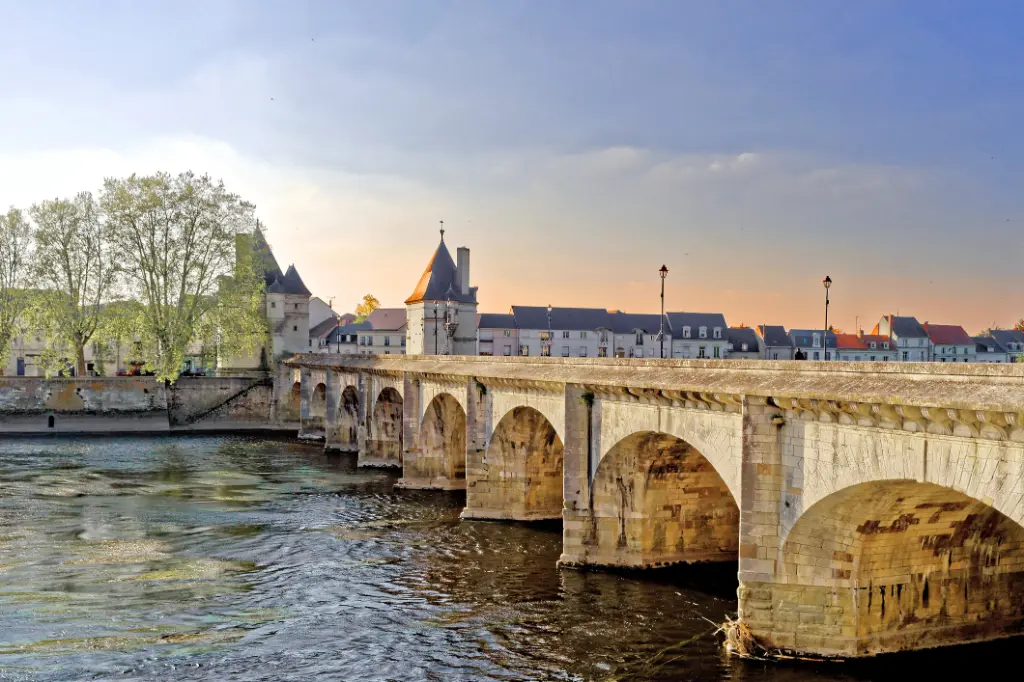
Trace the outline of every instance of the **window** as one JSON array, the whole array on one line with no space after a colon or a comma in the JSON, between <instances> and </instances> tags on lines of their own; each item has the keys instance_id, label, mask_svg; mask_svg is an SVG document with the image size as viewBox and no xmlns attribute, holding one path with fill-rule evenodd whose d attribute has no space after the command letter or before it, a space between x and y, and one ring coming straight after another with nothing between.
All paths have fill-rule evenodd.
<instances>
[{"instance_id":1,"label":"window","mask_svg":"<svg viewBox=\"0 0 1024 682\"><path fill-rule=\"evenodd\" d=\"M385 346L389 346L391 345L390 340L390 336L385 336L384 339L384 344Z\"/></svg>"},{"instance_id":2,"label":"window","mask_svg":"<svg viewBox=\"0 0 1024 682\"><path fill-rule=\"evenodd\" d=\"M406 338L404 335L400 337L401 341L400 345L403 347L407 346L406 345Z\"/></svg>"},{"instance_id":3,"label":"window","mask_svg":"<svg viewBox=\"0 0 1024 682\"><path fill-rule=\"evenodd\" d=\"M297 331L297 325L293 325L293 331Z\"/></svg>"},{"instance_id":4,"label":"window","mask_svg":"<svg viewBox=\"0 0 1024 682\"><path fill-rule=\"evenodd\" d=\"M582 357L587 357L588 354L586 346L580 346L579 352L579 356Z\"/></svg>"},{"instance_id":5,"label":"window","mask_svg":"<svg viewBox=\"0 0 1024 682\"><path fill-rule=\"evenodd\" d=\"M700 358L706 358L706 348L704 345L700 345L698 349L698 353L697 357Z\"/></svg>"},{"instance_id":6,"label":"window","mask_svg":"<svg viewBox=\"0 0 1024 682\"><path fill-rule=\"evenodd\" d=\"M815 347L820 347L821 343L821 340L820 335L816 334L811 335L813 339L812 346ZM816 360L817 358L817 353L815 358Z\"/></svg>"},{"instance_id":7,"label":"window","mask_svg":"<svg viewBox=\"0 0 1024 682\"><path fill-rule=\"evenodd\" d=\"M871 355L870 358L871 361L876 361L876 357L875 355Z\"/></svg>"},{"instance_id":8,"label":"window","mask_svg":"<svg viewBox=\"0 0 1024 682\"><path fill-rule=\"evenodd\" d=\"M683 329L683 338L687 338L685 339L691 338L691 328L688 326L684 326Z\"/></svg>"},{"instance_id":9,"label":"window","mask_svg":"<svg viewBox=\"0 0 1024 682\"><path fill-rule=\"evenodd\" d=\"M295 304L294 305L294 310L298 310L299 308L299 304L297 303Z\"/></svg>"},{"instance_id":10,"label":"window","mask_svg":"<svg viewBox=\"0 0 1024 682\"><path fill-rule=\"evenodd\" d=\"M570 338L570 332L568 331L563 331L562 333L562 337L563 339L567 339Z\"/></svg>"},{"instance_id":11,"label":"window","mask_svg":"<svg viewBox=\"0 0 1024 682\"><path fill-rule=\"evenodd\" d=\"M876 347L876 342L872 341L871 343L870 341L870 347L871 349L875 349Z\"/></svg>"},{"instance_id":12,"label":"window","mask_svg":"<svg viewBox=\"0 0 1024 682\"><path fill-rule=\"evenodd\" d=\"M718 346L714 346L713 351L713 357L716 358L720 358L720 347Z\"/></svg>"},{"instance_id":13,"label":"window","mask_svg":"<svg viewBox=\"0 0 1024 682\"><path fill-rule=\"evenodd\" d=\"M541 350L540 355L543 357L551 357L551 348L550 344L541 344Z\"/></svg>"},{"instance_id":14,"label":"window","mask_svg":"<svg viewBox=\"0 0 1024 682\"><path fill-rule=\"evenodd\" d=\"M511 330L507 329L506 328L503 332L503 335L506 337L510 337L511 333Z\"/></svg>"},{"instance_id":15,"label":"window","mask_svg":"<svg viewBox=\"0 0 1024 682\"><path fill-rule=\"evenodd\" d=\"M511 356L512 345L504 345L504 356Z\"/></svg>"},{"instance_id":16,"label":"window","mask_svg":"<svg viewBox=\"0 0 1024 682\"><path fill-rule=\"evenodd\" d=\"M721 336L722 332L721 328L714 328L713 333L713 338L717 339L721 339Z\"/></svg>"},{"instance_id":17,"label":"window","mask_svg":"<svg viewBox=\"0 0 1024 682\"><path fill-rule=\"evenodd\" d=\"M902 356L903 361L908 361L909 359L909 352L905 351L903 351Z\"/></svg>"},{"instance_id":18,"label":"window","mask_svg":"<svg viewBox=\"0 0 1024 682\"><path fill-rule=\"evenodd\" d=\"M598 350L598 357L603 358L609 357L608 356L608 351L607 347L603 346L601 346Z\"/></svg>"},{"instance_id":19,"label":"window","mask_svg":"<svg viewBox=\"0 0 1024 682\"><path fill-rule=\"evenodd\" d=\"M700 327L699 328L699 338L703 339L707 338L707 328L703 326L702 326Z\"/></svg>"},{"instance_id":20,"label":"window","mask_svg":"<svg viewBox=\"0 0 1024 682\"><path fill-rule=\"evenodd\" d=\"M778 360L778 354L776 351L773 355L772 359L774 360Z\"/></svg>"},{"instance_id":21,"label":"window","mask_svg":"<svg viewBox=\"0 0 1024 682\"><path fill-rule=\"evenodd\" d=\"M918 339L918 344L919 346L923 346L924 344L924 339Z\"/></svg>"},{"instance_id":22,"label":"window","mask_svg":"<svg viewBox=\"0 0 1024 682\"><path fill-rule=\"evenodd\" d=\"M643 345L644 341L643 340L643 336L642 332L637 332L636 335L635 345Z\"/></svg>"},{"instance_id":23,"label":"window","mask_svg":"<svg viewBox=\"0 0 1024 682\"><path fill-rule=\"evenodd\" d=\"M310 339L309 342L309 346L312 347L312 339Z\"/></svg>"},{"instance_id":24,"label":"window","mask_svg":"<svg viewBox=\"0 0 1024 682\"><path fill-rule=\"evenodd\" d=\"M550 341L551 339L551 332L540 332L539 337L541 341Z\"/></svg>"},{"instance_id":25,"label":"window","mask_svg":"<svg viewBox=\"0 0 1024 682\"><path fill-rule=\"evenodd\" d=\"M276 308L276 302L271 302L271 309Z\"/></svg>"},{"instance_id":26,"label":"window","mask_svg":"<svg viewBox=\"0 0 1024 682\"><path fill-rule=\"evenodd\" d=\"M748 344L744 342L744 343L741 344L741 351L746 352L748 351Z\"/></svg>"},{"instance_id":27,"label":"window","mask_svg":"<svg viewBox=\"0 0 1024 682\"><path fill-rule=\"evenodd\" d=\"M813 355L813 359L816 360L820 360L820 355L819 351L814 351Z\"/></svg>"},{"instance_id":28,"label":"window","mask_svg":"<svg viewBox=\"0 0 1024 682\"><path fill-rule=\"evenodd\" d=\"M580 331L580 339L586 339L587 337L587 332L585 331Z\"/></svg>"},{"instance_id":29,"label":"window","mask_svg":"<svg viewBox=\"0 0 1024 682\"><path fill-rule=\"evenodd\" d=\"M604 344L608 343L608 335L606 332L602 332L599 339L601 344L602 343Z\"/></svg>"},{"instance_id":30,"label":"window","mask_svg":"<svg viewBox=\"0 0 1024 682\"><path fill-rule=\"evenodd\" d=\"M570 347L568 346L562 346L562 357L569 357L570 353Z\"/></svg>"},{"instance_id":31,"label":"window","mask_svg":"<svg viewBox=\"0 0 1024 682\"><path fill-rule=\"evenodd\" d=\"M883 349L889 350L889 343L887 342L883 342L882 345Z\"/></svg>"}]
</instances>

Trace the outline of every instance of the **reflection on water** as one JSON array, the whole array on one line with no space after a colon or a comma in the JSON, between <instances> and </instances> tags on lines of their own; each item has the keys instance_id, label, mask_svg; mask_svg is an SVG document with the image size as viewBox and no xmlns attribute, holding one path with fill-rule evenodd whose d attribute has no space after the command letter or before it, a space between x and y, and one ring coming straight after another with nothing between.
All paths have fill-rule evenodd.
<instances>
[{"instance_id":1,"label":"reflection on water","mask_svg":"<svg viewBox=\"0 0 1024 682\"><path fill-rule=\"evenodd\" d=\"M981 655L989 671L1014 659L1005 645L885 660L864 666L752 664L724 657L712 626L735 609L735 566L708 566L669 574L623 575L556 570L561 538L558 527L458 521L464 497L448 493L393 491L396 476L377 470L356 470L352 456L326 457L317 447L250 437L5 440L0 443L0 679L65 680L117 678L123 680L644 680L667 679L799 680L899 679Z\"/></svg>"}]
</instances>

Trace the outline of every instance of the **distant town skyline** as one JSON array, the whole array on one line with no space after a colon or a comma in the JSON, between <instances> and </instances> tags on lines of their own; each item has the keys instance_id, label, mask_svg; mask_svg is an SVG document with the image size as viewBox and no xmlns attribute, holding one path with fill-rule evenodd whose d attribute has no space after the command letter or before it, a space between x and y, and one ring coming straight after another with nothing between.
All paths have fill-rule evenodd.
<instances>
[{"instance_id":1,"label":"distant town skyline","mask_svg":"<svg viewBox=\"0 0 1024 682\"><path fill-rule=\"evenodd\" d=\"M161 170L209 173L254 203L281 264L296 263L311 291L346 311L371 292L386 306L399 306L409 296L445 225L448 245L471 247L481 312L505 312L512 304L596 307L657 313L660 265L667 264L666 310L722 312L731 324L819 328L824 324L823 276L833 278L829 321L845 331L872 327L882 314L899 313L976 332L993 324L1010 326L1024 315L1021 301L1024 152L1023 6L1015 2L786 2L406 2L378 3L160 2L149 4L0 1L7 37L0 50L5 105L0 113L0 209L100 187L104 176Z\"/></svg>"}]
</instances>

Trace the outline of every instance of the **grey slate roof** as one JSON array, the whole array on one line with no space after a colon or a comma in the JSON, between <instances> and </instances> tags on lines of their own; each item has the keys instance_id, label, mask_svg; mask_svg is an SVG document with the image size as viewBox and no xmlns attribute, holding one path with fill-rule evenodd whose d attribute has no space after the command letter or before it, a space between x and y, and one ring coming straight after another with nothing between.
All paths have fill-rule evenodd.
<instances>
[{"instance_id":1,"label":"grey slate roof","mask_svg":"<svg viewBox=\"0 0 1024 682\"><path fill-rule=\"evenodd\" d=\"M328 344L339 344L339 337L347 335L357 335L361 332L371 330L371 325L365 321L363 322L354 322L349 324L337 326L333 329L328 337Z\"/></svg>"},{"instance_id":2,"label":"grey slate roof","mask_svg":"<svg viewBox=\"0 0 1024 682\"><path fill-rule=\"evenodd\" d=\"M981 353L1006 353L1007 351L1005 347L1001 345L995 337L991 336L975 336L971 339L976 343L976 352Z\"/></svg>"},{"instance_id":3,"label":"grey slate roof","mask_svg":"<svg viewBox=\"0 0 1024 682\"><path fill-rule=\"evenodd\" d=\"M822 334L822 330L801 330L793 329L788 332L793 346L803 348L813 348L813 333ZM835 334L831 331L826 334L826 348L836 348L837 344L837 339Z\"/></svg>"},{"instance_id":4,"label":"grey slate roof","mask_svg":"<svg viewBox=\"0 0 1024 682\"><path fill-rule=\"evenodd\" d=\"M681 338L683 328L688 326L695 332L699 327L704 326L710 330L716 327L724 329L727 327L725 317L720 313L670 312L666 314L669 330L674 337Z\"/></svg>"},{"instance_id":5,"label":"grey slate roof","mask_svg":"<svg viewBox=\"0 0 1024 682\"><path fill-rule=\"evenodd\" d=\"M406 325L406 308L378 308L370 313L366 321L370 326L371 329L379 331L397 331L404 330Z\"/></svg>"},{"instance_id":6,"label":"grey slate roof","mask_svg":"<svg viewBox=\"0 0 1024 682\"><path fill-rule=\"evenodd\" d=\"M725 334L728 341L732 344L734 351L743 352L742 345L744 343L748 344L748 348L747 352L758 351L759 347L758 336L754 330L750 328L734 328L730 327L725 330Z\"/></svg>"},{"instance_id":7,"label":"grey slate roof","mask_svg":"<svg viewBox=\"0 0 1024 682\"><path fill-rule=\"evenodd\" d=\"M892 335L902 338L927 338L928 334L916 318L905 316L890 316L890 324Z\"/></svg>"},{"instance_id":8,"label":"grey slate roof","mask_svg":"<svg viewBox=\"0 0 1024 682\"><path fill-rule=\"evenodd\" d=\"M660 314L636 314L617 312L609 314L612 322L612 330L618 334L627 334L640 330L648 334L657 334L660 328L662 319ZM669 326L666 321L665 327L665 331L669 333Z\"/></svg>"},{"instance_id":9,"label":"grey slate roof","mask_svg":"<svg viewBox=\"0 0 1024 682\"><path fill-rule=\"evenodd\" d=\"M994 329L989 331L989 334L998 341L1003 348L1007 348L1007 343L1024 343L1024 332L1015 329L1005 330L998 330Z\"/></svg>"},{"instance_id":10,"label":"grey slate roof","mask_svg":"<svg viewBox=\"0 0 1024 682\"><path fill-rule=\"evenodd\" d=\"M515 317L511 314L482 313L478 315L478 329L515 329Z\"/></svg>"},{"instance_id":11,"label":"grey slate roof","mask_svg":"<svg viewBox=\"0 0 1024 682\"><path fill-rule=\"evenodd\" d=\"M338 321L333 317L327 319L309 329L309 336L311 339L316 338L320 338L326 335L336 327L338 326Z\"/></svg>"},{"instance_id":12,"label":"grey slate roof","mask_svg":"<svg viewBox=\"0 0 1024 682\"><path fill-rule=\"evenodd\" d=\"M783 326L779 325L759 325L757 328L759 334L764 341L765 345L771 347L792 347L792 340Z\"/></svg>"},{"instance_id":13,"label":"grey slate roof","mask_svg":"<svg viewBox=\"0 0 1024 682\"><path fill-rule=\"evenodd\" d=\"M611 315L606 309L553 307L551 313L550 328L554 330L581 331L588 331L600 329L613 329ZM533 329L546 330L549 326L547 308L542 306L511 306L511 316L514 321L514 327L520 329Z\"/></svg>"},{"instance_id":14,"label":"grey slate roof","mask_svg":"<svg viewBox=\"0 0 1024 682\"><path fill-rule=\"evenodd\" d=\"M449 300L470 303L476 302L477 287L471 287L468 295L462 295L457 280L456 264L446 246L442 237L440 244L429 262L414 291L405 302L407 305L424 301L444 301Z\"/></svg>"}]
</instances>

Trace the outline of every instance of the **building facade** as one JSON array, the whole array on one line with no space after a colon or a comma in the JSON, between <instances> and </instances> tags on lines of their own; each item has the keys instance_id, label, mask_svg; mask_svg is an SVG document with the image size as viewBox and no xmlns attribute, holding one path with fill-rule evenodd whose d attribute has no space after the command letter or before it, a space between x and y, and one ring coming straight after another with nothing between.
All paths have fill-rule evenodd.
<instances>
[{"instance_id":1,"label":"building facade","mask_svg":"<svg viewBox=\"0 0 1024 682\"><path fill-rule=\"evenodd\" d=\"M405 302L407 315L406 332L406 346L409 354L473 355L477 353L477 288L470 286L470 250L462 246L457 250L458 264L452 259L444 241L444 230L442 230L440 243L413 292Z\"/></svg>"}]
</instances>

